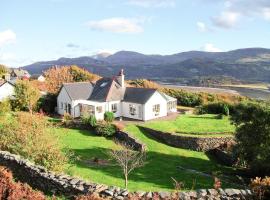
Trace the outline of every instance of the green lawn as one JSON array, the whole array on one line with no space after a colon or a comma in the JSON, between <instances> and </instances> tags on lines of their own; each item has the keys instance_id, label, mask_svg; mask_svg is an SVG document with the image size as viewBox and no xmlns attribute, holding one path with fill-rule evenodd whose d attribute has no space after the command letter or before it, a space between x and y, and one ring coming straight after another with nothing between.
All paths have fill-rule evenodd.
<instances>
[{"instance_id":1,"label":"green lawn","mask_svg":"<svg viewBox=\"0 0 270 200\"><path fill-rule=\"evenodd\" d=\"M130 175L129 182L129 190L159 191L166 190L172 190L173 186L172 177L179 181L184 181L186 189L191 189L194 180L196 180L195 188L213 188L213 178L176 168L179 166L210 174L213 172L231 172L232 168L227 168L220 166L209 160L207 156L204 153L175 148L162 144L150 138L146 133L142 132L139 128L134 125L130 125L125 129L147 145L147 161L144 167L137 169ZM110 165L100 166L95 166L87 164L87 160L91 159L95 157L104 159L108 159L106 152L110 149L121 148L112 141L104 138L96 136L87 131L76 130L72 129L56 128L55 131L64 147L74 151L75 155L80 156L81 159L77 161L66 169L69 174L81 177L90 181L123 187L124 183L121 172L121 169L110 162ZM223 186L228 187L232 187L232 184L223 182Z\"/></svg>"},{"instance_id":2,"label":"green lawn","mask_svg":"<svg viewBox=\"0 0 270 200\"><path fill-rule=\"evenodd\" d=\"M176 120L170 121L158 121L148 122L144 124L144 126L158 130L162 131L167 132L182 134L186 135L187 136L197 136L201 135L206 136L204 135L211 136L223 136L230 135L230 132L234 132L235 131L235 127L231 123L227 116L222 119L218 119L217 120L216 115L207 114L205 115L180 115ZM197 134L192 134L192 133L196 133Z\"/></svg>"}]
</instances>

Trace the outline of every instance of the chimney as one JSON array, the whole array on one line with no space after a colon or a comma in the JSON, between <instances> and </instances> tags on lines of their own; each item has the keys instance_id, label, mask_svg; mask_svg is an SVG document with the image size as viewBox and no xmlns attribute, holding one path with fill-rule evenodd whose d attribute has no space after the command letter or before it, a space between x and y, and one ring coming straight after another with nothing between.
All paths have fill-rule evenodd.
<instances>
[{"instance_id":1,"label":"chimney","mask_svg":"<svg viewBox=\"0 0 270 200\"><path fill-rule=\"evenodd\" d=\"M116 78L118 82L121 86L123 89L125 86L125 80L124 75L124 71L122 68L117 77L118 78Z\"/></svg>"}]
</instances>

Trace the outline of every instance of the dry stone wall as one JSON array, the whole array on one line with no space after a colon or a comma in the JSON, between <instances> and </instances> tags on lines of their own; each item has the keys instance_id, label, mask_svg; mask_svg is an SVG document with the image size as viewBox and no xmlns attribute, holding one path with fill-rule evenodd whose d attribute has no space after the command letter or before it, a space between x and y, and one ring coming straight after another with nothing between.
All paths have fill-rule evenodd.
<instances>
[{"instance_id":1,"label":"dry stone wall","mask_svg":"<svg viewBox=\"0 0 270 200\"><path fill-rule=\"evenodd\" d=\"M233 137L196 137L184 136L171 133L164 132L144 127L140 126L139 128L149 134L156 139L168 145L181 148L197 151L206 151L217 148L221 145L225 143L230 143L234 141Z\"/></svg>"},{"instance_id":2,"label":"dry stone wall","mask_svg":"<svg viewBox=\"0 0 270 200\"><path fill-rule=\"evenodd\" d=\"M76 195L83 194L95 193L104 198L109 199L122 200L127 199L131 196L137 196L133 199L158 199L162 200L169 199L181 199L185 200L198 199L202 200L211 199L218 199L237 200L235 199L244 200L255 199L252 194L250 190L226 189L218 189L220 190L210 189L204 190L204 189L195 191L174 193L166 192L147 192L141 191L130 193L126 190L113 186L107 186L102 184L90 183L86 182L83 180L76 178L63 174L56 174L47 170L41 166L35 165L17 155L12 154L4 151L0 151L0 165L5 166L11 170L15 178L20 181L24 183L28 183L32 187L46 193L52 193L62 195L71 198Z\"/></svg>"},{"instance_id":3,"label":"dry stone wall","mask_svg":"<svg viewBox=\"0 0 270 200\"><path fill-rule=\"evenodd\" d=\"M142 151L146 150L146 148L145 144L142 143L128 133L127 132L119 131L118 130L114 136L119 142L125 145L129 145L128 146L133 148L136 151Z\"/></svg>"}]
</instances>

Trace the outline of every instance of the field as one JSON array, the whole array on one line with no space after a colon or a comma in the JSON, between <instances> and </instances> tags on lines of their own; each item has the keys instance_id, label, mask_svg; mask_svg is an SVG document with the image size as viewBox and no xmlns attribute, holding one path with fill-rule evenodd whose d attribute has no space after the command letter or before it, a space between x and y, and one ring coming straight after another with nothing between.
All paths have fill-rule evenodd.
<instances>
[{"instance_id":1,"label":"field","mask_svg":"<svg viewBox=\"0 0 270 200\"><path fill-rule=\"evenodd\" d=\"M213 188L213 177L211 177L212 173L225 174L230 177L230 173L234 170L231 168L221 166L210 160L205 153L192 151L171 147L160 143L150 138L146 133L142 131L135 125L131 124L126 127L126 130L147 145L147 160L145 166L136 170L130 175L129 182L129 190L159 191L172 190L174 189L172 178L185 183L185 189L209 188ZM101 183L123 187L124 183L120 168L114 165L112 161L108 157L106 153L109 149L118 149L122 146L117 145L111 140L96 136L90 132L73 129L55 128L55 133L59 138L62 145L63 149L68 149L73 151L75 155L80 158L66 167L66 172L72 175L80 177L93 182ZM223 187L238 187L226 179L223 183ZM102 164L98 164L93 163L94 158L97 158L103 161ZM195 172L190 170L197 170ZM185 168L185 170L179 168Z\"/></svg>"},{"instance_id":2,"label":"field","mask_svg":"<svg viewBox=\"0 0 270 200\"><path fill-rule=\"evenodd\" d=\"M174 133L183 134L187 136L191 135L194 136L226 136L230 135L235 131L235 127L231 124L229 118L227 117L222 118L224 119L217 119L216 115L207 114L205 115L181 115L176 118L176 120L164 121L158 121L148 122L143 125L145 126L154 129L166 132Z\"/></svg>"}]
</instances>

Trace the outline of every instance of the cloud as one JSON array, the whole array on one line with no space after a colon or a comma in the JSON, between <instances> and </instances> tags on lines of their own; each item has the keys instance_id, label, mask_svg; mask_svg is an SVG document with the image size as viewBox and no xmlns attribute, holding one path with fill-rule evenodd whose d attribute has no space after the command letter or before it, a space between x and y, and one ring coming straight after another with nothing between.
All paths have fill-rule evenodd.
<instances>
[{"instance_id":1,"label":"cloud","mask_svg":"<svg viewBox=\"0 0 270 200\"><path fill-rule=\"evenodd\" d=\"M235 27L239 19L241 14L236 12L229 11L225 11L223 12L218 16L212 18L213 23L217 26L220 27L228 29Z\"/></svg>"},{"instance_id":2,"label":"cloud","mask_svg":"<svg viewBox=\"0 0 270 200\"><path fill-rule=\"evenodd\" d=\"M141 20L132 19L128 18L107 18L109 19L105 19L97 21L90 21L86 23L86 27L87 26L93 30L99 31L103 31L117 33L139 33L143 32L143 27L139 24L141 24Z\"/></svg>"},{"instance_id":3,"label":"cloud","mask_svg":"<svg viewBox=\"0 0 270 200\"><path fill-rule=\"evenodd\" d=\"M202 32L206 32L209 31L209 30L206 25L205 23L199 21L196 23L198 30L198 31Z\"/></svg>"},{"instance_id":4,"label":"cloud","mask_svg":"<svg viewBox=\"0 0 270 200\"><path fill-rule=\"evenodd\" d=\"M81 46L73 43L69 43L65 46L69 48L79 48Z\"/></svg>"},{"instance_id":5,"label":"cloud","mask_svg":"<svg viewBox=\"0 0 270 200\"><path fill-rule=\"evenodd\" d=\"M16 34L11 30L6 30L1 32L0 33L0 46L6 45L7 44L14 43L16 40Z\"/></svg>"},{"instance_id":6,"label":"cloud","mask_svg":"<svg viewBox=\"0 0 270 200\"><path fill-rule=\"evenodd\" d=\"M258 17L266 20L270 20L270 1L268 0L223 0L224 4L223 8L221 12L218 16L212 17L212 21L215 26L228 29L236 27L240 20L244 19L253 18L258 18ZM217 2L221 2L219 1L214 1Z\"/></svg>"},{"instance_id":7,"label":"cloud","mask_svg":"<svg viewBox=\"0 0 270 200\"><path fill-rule=\"evenodd\" d=\"M212 44L210 43L208 43L204 45L201 49L207 52L221 52L222 50L216 47Z\"/></svg>"},{"instance_id":8,"label":"cloud","mask_svg":"<svg viewBox=\"0 0 270 200\"><path fill-rule=\"evenodd\" d=\"M128 3L128 4L142 7L146 8L153 7L160 7L158 8L164 7L162 8L167 7L174 7L175 5L175 0L129 0Z\"/></svg>"}]
</instances>

